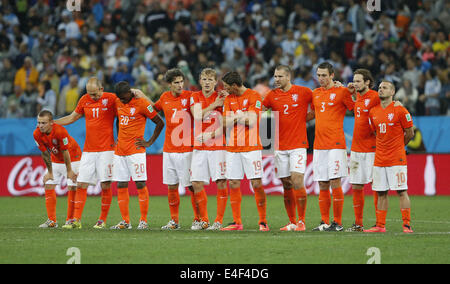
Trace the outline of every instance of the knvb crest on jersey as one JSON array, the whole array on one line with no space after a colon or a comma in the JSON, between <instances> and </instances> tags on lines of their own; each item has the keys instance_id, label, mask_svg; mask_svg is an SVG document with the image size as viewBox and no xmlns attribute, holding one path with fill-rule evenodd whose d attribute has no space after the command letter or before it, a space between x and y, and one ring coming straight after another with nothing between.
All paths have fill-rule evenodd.
<instances>
[{"instance_id":1,"label":"knvb crest on jersey","mask_svg":"<svg viewBox=\"0 0 450 284\"><path fill-rule=\"evenodd\" d=\"M108 103L108 99L102 99L102 105L106 107Z\"/></svg>"},{"instance_id":2,"label":"knvb crest on jersey","mask_svg":"<svg viewBox=\"0 0 450 284\"><path fill-rule=\"evenodd\" d=\"M367 107L368 107L370 103L370 99L365 99L364 103L366 108Z\"/></svg>"},{"instance_id":3,"label":"knvb crest on jersey","mask_svg":"<svg viewBox=\"0 0 450 284\"><path fill-rule=\"evenodd\" d=\"M245 99L243 102L243 106L246 106L248 102L248 99Z\"/></svg>"},{"instance_id":4,"label":"knvb crest on jersey","mask_svg":"<svg viewBox=\"0 0 450 284\"><path fill-rule=\"evenodd\" d=\"M335 93L331 93L330 96L330 100L332 101L336 98L336 94Z\"/></svg>"},{"instance_id":5,"label":"knvb crest on jersey","mask_svg":"<svg viewBox=\"0 0 450 284\"><path fill-rule=\"evenodd\" d=\"M389 113L388 116L389 121L392 121L394 117L394 113Z\"/></svg>"},{"instance_id":6,"label":"knvb crest on jersey","mask_svg":"<svg viewBox=\"0 0 450 284\"><path fill-rule=\"evenodd\" d=\"M187 99L182 99L181 102L184 108L187 104Z\"/></svg>"},{"instance_id":7,"label":"knvb crest on jersey","mask_svg":"<svg viewBox=\"0 0 450 284\"><path fill-rule=\"evenodd\" d=\"M292 96L292 100L295 102L297 102L298 98L298 94L293 94Z\"/></svg>"},{"instance_id":8,"label":"knvb crest on jersey","mask_svg":"<svg viewBox=\"0 0 450 284\"><path fill-rule=\"evenodd\" d=\"M130 114L133 115L134 115L136 110L133 106L133 108L130 108Z\"/></svg>"}]
</instances>

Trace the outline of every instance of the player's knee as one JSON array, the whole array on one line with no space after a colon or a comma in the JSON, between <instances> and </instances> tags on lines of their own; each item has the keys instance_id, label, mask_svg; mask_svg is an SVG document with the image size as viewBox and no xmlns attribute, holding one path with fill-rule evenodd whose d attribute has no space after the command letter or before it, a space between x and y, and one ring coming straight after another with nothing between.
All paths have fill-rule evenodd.
<instances>
[{"instance_id":1,"label":"player's knee","mask_svg":"<svg viewBox=\"0 0 450 284\"><path fill-rule=\"evenodd\" d=\"M329 190L330 186L330 182L327 182L319 181L319 189L322 190Z\"/></svg>"},{"instance_id":2,"label":"player's knee","mask_svg":"<svg viewBox=\"0 0 450 284\"><path fill-rule=\"evenodd\" d=\"M78 188L82 188L84 189L88 188L89 184L90 183L78 182L77 185Z\"/></svg>"},{"instance_id":3,"label":"player's knee","mask_svg":"<svg viewBox=\"0 0 450 284\"><path fill-rule=\"evenodd\" d=\"M262 187L262 183L261 179L252 179L251 182L253 188L258 188Z\"/></svg>"},{"instance_id":4,"label":"player's knee","mask_svg":"<svg viewBox=\"0 0 450 284\"><path fill-rule=\"evenodd\" d=\"M142 189L146 186L146 182L144 181L137 181L135 182L137 189Z\"/></svg>"},{"instance_id":5,"label":"player's knee","mask_svg":"<svg viewBox=\"0 0 450 284\"><path fill-rule=\"evenodd\" d=\"M118 188L127 188L128 186L128 182L118 182Z\"/></svg>"},{"instance_id":6,"label":"player's knee","mask_svg":"<svg viewBox=\"0 0 450 284\"><path fill-rule=\"evenodd\" d=\"M103 181L105 182L101 182L101 185L100 183L102 190L103 190L111 188L111 181Z\"/></svg>"},{"instance_id":7,"label":"player's knee","mask_svg":"<svg viewBox=\"0 0 450 284\"><path fill-rule=\"evenodd\" d=\"M217 180L216 183L218 189L226 189L227 185L227 180L223 179L224 180Z\"/></svg>"},{"instance_id":8,"label":"player's knee","mask_svg":"<svg viewBox=\"0 0 450 284\"><path fill-rule=\"evenodd\" d=\"M284 189L291 189L293 187L293 183L292 183L290 178L288 177L284 178L282 178L280 179L282 183Z\"/></svg>"},{"instance_id":9,"label":"player's knee","mask_svg":"<svg viewBox=\"0 0 450 284\"><path fill-rule=\"evenodd\" d=\"M230 181L229 183L231 188L239 188L240 186L240 180L230 180Z\"/></svg>"},{"instance_id":10,"label":"player's knee","mask_svg":"<svg viewBox=\"0 0 450 284\"><path fill-rule=\"evenodd\" d=\"M335 179L330 180L330 184L332 188L336 188L341 187L341 179L339 178Z\"/></svg>"},{"instance_id":11,"label":"player's knee","mask_svg":"<svg viewBox=\"0 0 450 284\"><path fill-rule=\"evenodd\" d=\"M192 186L191 186L193 190L193 192L199 192L203 190L204 188L204 183L200 181L192 181Z\"/></svg>"}]
</instances>

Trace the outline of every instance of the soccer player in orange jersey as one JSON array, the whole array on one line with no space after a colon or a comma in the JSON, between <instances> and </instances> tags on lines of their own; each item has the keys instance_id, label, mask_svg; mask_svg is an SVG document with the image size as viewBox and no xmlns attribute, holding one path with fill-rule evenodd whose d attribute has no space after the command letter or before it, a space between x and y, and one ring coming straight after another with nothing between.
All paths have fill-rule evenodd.
<instances>
[{"instance_id":1,"label":"soccer player in orange jersey","mask_svg":"<svg viewBox=\"0 0 450 284\"><path fill-rule=\"evenodd\" d=\"M231 129L230 135L226 147L226 177L230 183L230 201L234 222L221 230L242 230L243 228L241 217L241 202L242 198L240 188L240 182L244 178L244 174L250 181L255 194L255 198L259 216L259 231L269 231L266 216L266 195L263 188L261 179L263 170L262 165L262 147L259 134L259 121L262 108L262 99L259 93L244 86L240 75L236 72L229 72L222 77L226 98L224 102L224 118L227 129Z\"/></svg>"},{"instance_id":2,"label":"soccer player in orange jersey","mask_svg":"<svg viewBox=\"0 0 450 284\"><path fill-rule=\"evenodd\" d=\"M118 122L118 138L113 160L113 180L118 182L118 202L122 220L116 225L111 227L111 229L131 229L129 210L129 198L128 185L130 178L135 182L138 192L138 197L140 208L141 217L137 229L148 229L148 224L147 219L149 196L148 190L146 186L147 175L146 154L145 148L150 146L156 141L164 126L164 122L153 108L152 102L145 98L143 92L139 98L136 94L137 89L134 93L127 82L121 81L115 85L115 92L117 96L116 103ZM147 118L151 119L156 125L153 134L148 141L144 141L145 127Z\"/></svg>"},{"instance_id":3,"label":"soccer player in orange jersey","mask_svg":"<svg viewBox=\"0 0 450 284\"><path fill-rule=\"evenodd\" d=\"M370 127L368 118L370 109L380 104L380 100L377 91L371 89L374 83L374 80L369 70L365 69L357 69L354 73L353 82L347 85L355 100L354 112L355 118L353 136L350 158L350 183L352 184L353 198L353 205L355 217L355 223L346 231L363 231L364 185L372 182L373 165L375 157L375 151L376 147L375 136ZM375 198L376 203L376 194L374 194Z\"/></svg>"},{"instance_id":4,"label":"soccer player in orange jersey","mask_svg":"<svg viewBox=\"0 0 450 284\"><path fill-rule=\"evenodd\" d=\"M376 148L373 175L373 190L377 192L378 196L378 202L376 214L376 225L370 229L363 231L372 233L377 232L386 232L385 226L388 207L388 189L397 191L399 198L403 224L403 232L408 233L412 233L410 222L411 218L410 213L410 201L407 192L407 164L405 147L414 135L413 122L410 113L402 106L395 106L393 99L395 92L395 86L390 81L384 81L380 84L378 92L381 104L371 109L369 113L370 123L372 130L376 132Z\"/></svg>"},{"instance_id":5,"label":"soccer player in orange jersey","mask_svg":"<svg viewBox=\"0 0 450 284\"><path fill-rule=\"evenodd\" d=\"M281 179L284 191L284 200L286 211L288 215L290 223L281 229L283 231L305 231L305 216L307 199L307 195L304 186L304 175L306 168L308 142L306 130L306 121L309 103L312 103L312 91L308 88L291 84L291 70L288 66L280 65L274 70L274 83L276 88L268 93L263 101L263 110L270 109L274 112L277 122L278 128L276 129L278 145L275 146L275 169L277 178ZM296 208L300 219L296 220Z\"/></svg>"},{"instance_id":6,"label":"soccer player in orange jersey","mask_svg":"<svg viewBox=\"0 0 450 284\"><path fill-rule=\"evenodd\" d=\"M193 137L193 121L190 109L190 105L191 91L184 90L184 83L185 77L183 73L180 69L175 68L167 71L165 75L165 80L169 84L170 90L162 94L160 98L154 105L156 111L163 111L166 121L165 139L163 149L163 184L168 185L168 200L171 219L161 230L175 230L180 228L179 221L179 207L180 201L179 190L179 186L186 187L192 192L194 191L190 179L191 175L190 170L192 157ZM193 192L192 203L194 211L194 215L203 214L196 218L207 220L206 201L205 197L202 193L196 196ZM202 209L196 210L197 205L202 207ZM196 200L196 197L204 200Z\"/></svg>"},{"instance_id":7,"label":"soccer player in orange jersey","mask_svg":"<svg viewBox=\"0 0 450 284\"><path fill-rule=\"evenodd\" d=\"M225 147L226 141L223 133L223 123L222 114L225 97L214 90L217 83L217 74L215 70L210 68L204 68L200 74L199 80L202 90L197 92L192 93L190 106L191 112L194 118L194 137L196 137L192 156L191 171L192 173L191 180L195 195L199 195L196 199L198 209L202 208L204 202L207 198L204 188L205 183L209 184L210 179L217 184L217 215L213 224L206 229L211 230L221 230L228 197L228 192L227 183L225 175L226 171L226 163L225 158L226 154ZM205 212L199 212L199 215L204 215L205 220L194 223L192 228L197 230L205 228L208 222L205 201L204 208ZM216 130L222 130L222 132L215 135Z\"/></svg>"},{"instance_id":8,"label":"soccer player in orange jersey","mask_svg":"<svg viewBox=\"0 0 450 284\"><path fill-rule=\"evenodd\" d=\"M314 180L319 182L320 193L319 194L319 205L322 219L320 225L312 230L319 231L343 231L342 220L344 197L341 185L341 177L348 176L347 157L345 137L343 127L343 122L347 109L352 111L354 104L350 91L344 87L336 87L333 80L334 74L334 68L329 62L320 63L317 69L317 75L321 87L313 90L313 105L316 123L315 126L315 135L313 159ZM334 221L330 224L329 214L331 203L330 186L331 186L333 198L333 213Z\"/></svg>"},{"instance_id":9,"label":"soccer player in orange jersey","mask_svg":"<svg viewBox=\"0 0 450 284\"><path fill-rule=\"evenodd\" d=\"M115 94L104 91L101 81L97 77L93 77L88 80L86 86L87 94L83 95L78 102L76 109L69 115L56 120L55 123L62 125L67 125L73 123L79 119L84 115L86 127L86 138L80 163L80 167L77 182L77 190L74 198L75 206L74 220L62 227L68 229L74 228L81 229L81 219L87 196L87 189L89 185L95 185L99 180L102 189L101 200L101 213L99 218L93 228L100 229L106 228L106 223L112 199L112 194L111 190L113 159L115 143L113 129L114 121L116 114L116 106L115 102L117 98Z\"/></svg>"},{"instance_id":10,"label":"soccer player in orange jersey","mask_svg":"<svg viewBox=\"0 0 450 284\"><path fill-rule=\"evenodd\" d=\"M68 133L66 129L62 126L54 124L53 115L50 111L44 110L38 114L37 121L37 128L33 134L34 139L42 154L41 154L47 168L43 180L45 191L45 200L48 218L46 222L39 226L41 228L54 228L58 227L56 216L56 196L55 189L57 184L60 184L62 178L66 177L69 190L69 193L75 193L76 187L76 182L81 154L81 150L77 143ZM74 205L69 198L66 223L73 219L74 209Z\"/></svg>"}]
</instances>

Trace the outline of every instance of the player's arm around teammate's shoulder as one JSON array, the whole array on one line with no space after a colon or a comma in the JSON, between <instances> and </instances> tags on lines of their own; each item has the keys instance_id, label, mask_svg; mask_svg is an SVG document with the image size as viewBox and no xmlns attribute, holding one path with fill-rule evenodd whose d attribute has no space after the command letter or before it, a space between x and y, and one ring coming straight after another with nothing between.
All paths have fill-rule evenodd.
<instances>
[{"instance_id":1,"label":"player's arm around teammate's shoulder","mask_svg":"<svg viewBox=\"0 0 450 284\"><path fill-rule=\"evenodd\" d=\"M68 115L55 120L53 121L57 124L62 125L66 125L74 123L76 121L82 117L83 115L78 113L75 111L72 112L72 113Z\"/></svg>"}]
</instances>

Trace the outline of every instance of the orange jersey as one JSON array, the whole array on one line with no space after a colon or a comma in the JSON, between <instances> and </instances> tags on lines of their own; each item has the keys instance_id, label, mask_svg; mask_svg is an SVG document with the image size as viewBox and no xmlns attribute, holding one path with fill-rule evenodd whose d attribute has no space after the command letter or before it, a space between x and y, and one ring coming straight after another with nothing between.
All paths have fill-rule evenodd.
<instances>
[{"instance_id":1,"label":"orange jersey","mask_svg":"<svg viewBox=\"0 0 450 284\"><path fill-rule=\"evenodd\" d=\"M259 134L259 129L260 125L259 123L262 107L262 102L261 95L257 92L248 88L242 95L229 94L224 101L224 113L226 116L228 112L245 112L252 111L257 114L257 122L251 127L239 124L235 124L232 130L231 130L227 145L226 150L230 152L248 152L258 150L262 150L262 147Z\"/></svg>"},{"instance_id":2,"label":"orange jersey","mask_svg":"<svg viewBox=\"0 0 450 284\"><path fill-rule=\"evenodd\" d=\"M290 150L300 148L308 148L309 146L307 138L306 121L306 115L308 110L308 106L312 101L312 92L309 88L295 85L294 85L286 92L284 92L278 88L269 92L264 99L263 104L266 107L277 113L278 121L278 145L274 146L278 150Z\"/></svg>"},{"instance_id":3,"label":"orange jersey","mask_svg":"<svg viewBox=\"0 0 450 284\"><path fill-rule=\"evenodd\" d=\"M71 162L80 161L81 157L81 150L78 144L73 137L70 136L67 131L63 126L57 124L53 124L52 131L48 135L41 132L39 128L36 128L33 134L34 139L41 152L49 151L51 155L52 162L57 163L64 163L64 159L62 151L67 150L69 151Z\"/></svg>"},{"instance_id":4,"label":"orange jersey","mask_svg":"<svg viewBox=\"0 0 450 284\"><path fill-rule=\"evenodd\" d=\"M163 111L166 119L165 141L164 142L163 151L169 153L173 152L178 153L191 152L194 138L193 133L193 118L190 111L190 103L191 91L183 90L181 94L176 98L170 91L168 91L162 94L160 98L155 104L154 106L157 111Z\"/></svg>"},{"instance_id":5,"label":"orange jersey","mask_svg":"<svg viewBox=\"0 0 450 284\"><path fill-rule=\"evenodd\" d=\"M196 120L194 123L194 138L204 132L214 132L218 128L223 126L223 118L222 120L223 107L217 107L216 109L212 110L210 114L201 121L197 122ZM210 151L219 150L225 150L225 146L226 142L224 134L203 143L194 141L194 149L199 150L206 150ZM218 96L218 92L213 92L209 97L205 97L201 91L191 93L190 106L200 103L203 110L214 103Z\"/></svg>"},{"instance_id":6,"label":"orange jersey","mask_svg":"<svg viewBox=\"0 0 450 284\"><path fill-rule=\"evenodd\" d=\"M147 118L152 119L158 114L153 108L150 102L143 98L132 98L130 102L124 105L117 97L116 101L117 113L119 124L118 139L115 153L116 155L123 156L132 155L138 153L145 153L147 149L134 145L138 138L144 139L145 127Z\"/></svg>"},{"instance_id":7,"label":"orange jersey","mask_svg":"<svg viewBox=\"0 0 450 284\"><path fill-rule=\"evenodd\" d=\"M402 165L407 165L406 154L404 140L404 130L413 126L413 122L410 114L403 106L394 106L394 102L393 102L384 109L381 105L376 106L371 109L369 113L370 123L372 130L376 132L376 149L374 166L382 167L386 167Z\"/></svg>"},{"instance_id":8,"label":"orange jersey","mask_svg":"<svg viewBox=\"0 0 450 284\"><path fill-rule=\"evenodd\" d=\"M343 127L343 122L347 109L352 110L354 106L351 94L346 87L333 87L327 90L323 88L318 88L313 91L313 106L315 113L315 134L314 149L322 150L337 149L346 149L345 137Z\"/></svg>"},{"instance_id":9,"label":"orange jersey","mask_svg":"<svg viewBox=\"0 0 450 284\"><path fill-rule=\"evenodd\" d=\"M83 151L88 152L95 152L110 151L114 150L114 119L116 115L116 107L115 102L117 98L115 94L104 92L102 96L98 101L94 101L88 94L82 96L77 105L75 112L85 116L86 126L86 138Z\"/></svg>"},{"instance_id":10,"label":"orange jersey","mask_svg":"<svg viewBox=\"0 0 450 284\"><path fill-rule=\"evenodd\" d=\"M362 96L358 93L354 108L354 112L355 118L353 136L351 151L367 153L368 152L375 152L376 144L376 139L374 134L369 124L369 112L371 108L380 104L380 100L377 91L370 90Z\"/></svg>"}]
</instances>

